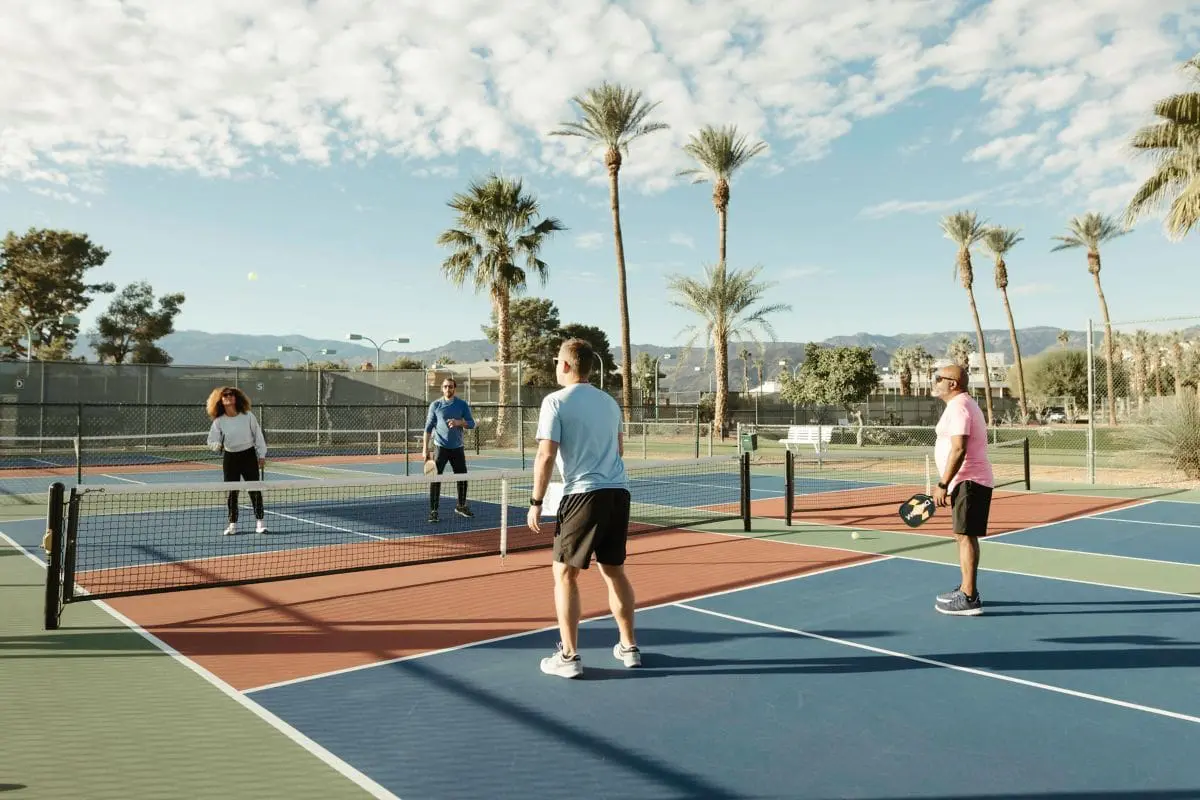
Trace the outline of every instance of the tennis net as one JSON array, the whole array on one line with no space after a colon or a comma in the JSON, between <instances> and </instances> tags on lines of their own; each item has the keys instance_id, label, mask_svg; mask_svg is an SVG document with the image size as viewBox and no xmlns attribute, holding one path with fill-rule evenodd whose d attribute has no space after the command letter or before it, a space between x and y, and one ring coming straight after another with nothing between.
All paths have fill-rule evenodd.
<instances>
[{"instance_id":1,"label":"tennis net","mask_svg":"<svg viewBox=\"0 0 1200 800\"><path fill-rule=\"evenodd\" d=\"M798 514L899 505L917 493L931 493L938 480L938 471L932 454L927 450L892 450L877 448L862 448L851 450L836 450L809 454L787 453L785 464L785 514L789 525ZM1029 447L1027 438L989 445L988 454L993 470L996 488L1021 486L1028 491L1030 487Z\"/></svg>"},{"instance_id":2,"label":"tennis net","mask_svg":"<svg viewBox=\"0 0 1200 800\"><path fill-rule=\"evenodd\" d=\"M47 627L55 627L63 605L76 601L260 582L493 555L552 546L553 519L544 519L540 535L526 526L533 470L492 470L472 473L386 478L151 485L52 485L48 501ZM626 464L632 497L631 534L686 527L708 522L741 518L749 527L748 462L736 456ZM229 492L237 490L238 534L226 535ZM267 533L256 533L253 493L260 493ZM457 483L466 482L469 516L460 515L457 509ZM440 495L438 520L431 519L431 490L436 486Z\"/></svg>"}]
</instances>

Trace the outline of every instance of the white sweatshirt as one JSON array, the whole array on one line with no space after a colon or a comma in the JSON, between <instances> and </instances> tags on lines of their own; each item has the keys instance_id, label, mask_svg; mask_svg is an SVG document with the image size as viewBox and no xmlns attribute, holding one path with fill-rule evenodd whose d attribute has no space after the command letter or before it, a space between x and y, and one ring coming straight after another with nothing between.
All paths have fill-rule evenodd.
<instances>
[{"instance_id":1,"label":"white sweatshirt","mask_svg":"<svg viewBox=\"0 0 1200 800\"><path fill-rule=\"evenodd\" d=\"M249 411L232 416L222 415L213 420L208 439L208 444L214 450L224 450L230 452L241 452L252 447L256 450L258 458L265 459L267 451L265 439L256 417Z\"/></svg>"}]
</instances>

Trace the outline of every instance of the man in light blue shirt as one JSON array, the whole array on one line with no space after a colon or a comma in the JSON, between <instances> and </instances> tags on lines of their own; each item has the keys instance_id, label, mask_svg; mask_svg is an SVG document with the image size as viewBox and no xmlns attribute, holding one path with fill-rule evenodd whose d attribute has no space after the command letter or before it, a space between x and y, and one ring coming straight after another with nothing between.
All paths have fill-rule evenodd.
<instances>
[{"instance_id":1,"label":"man in light blue shirt","mask_svg":"<svg viewBox=\"0 0 1200 800\"><path fill-rule=\"evenodd\" d=\"M556 611L562 641L554 654L541 660L542 672L566 678L579 677L584 669L576 647L581 608L577 579L581 569L588 569L593 553L609 590L609 604L620 631L620 641L614 645L613 656L630 668L642 665L634 630L635 592L624 570L631 498L623 461L622 411L613 398L587 382L595 354L590 344L580 338L564 341L555 364L556 379L563 388L547 396L541 406L537 432L538 448L534 466L533 493L527 523L533 531L540 532L541 507L555 464L563 477L563 493L558 512L553 554Z\"/></svg>"},{"instance_id":2,"label":"man in light blue shirt","mask_svg":"<svg viewBox=\"0 0 1200 800\"><path fill-rule=\"evenodd\" d=\"M469 404L456 396L456 380L448 376L442 383L443 397L431 403L427 414L422 441L422 462L431 460L430 449L431 434L436 451L434 456L437 474L442 474L448 461L454 473L467 473L463 431L474 428L475 424ZM460 480L457 484L457 502L455 513L468 518L475 516L467 504L468 483ZM438 523L441 483L430 484L430 523Z\"/></svg>"}]
</instances>

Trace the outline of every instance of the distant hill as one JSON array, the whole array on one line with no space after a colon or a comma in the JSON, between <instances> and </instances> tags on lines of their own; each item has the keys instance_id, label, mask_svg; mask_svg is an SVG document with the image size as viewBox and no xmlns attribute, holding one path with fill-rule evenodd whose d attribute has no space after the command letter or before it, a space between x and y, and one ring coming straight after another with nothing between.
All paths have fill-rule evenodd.
<instances>
[{"instance_id":1,"label":"distant hill","mask_svg":"<svg viewBox=\"0 0 1200 800\"><path fill-rule=\"evenodd\" d=\"M298 353L279 353L278 346L287 345L303 350L314 362L330 361L354 367L375 359L375 348L344 340L321 340L297 335L283 336L178 331L164 338L161 343L177 365L224 365L226 355L236 355L253 362L277 357L285 366L303 365L303 358ZM943 331L889 336L869 333L832 337L821 343L832 346L865 346L871 348L877 365L886 366L892 353L900 346L922 346L936 357L944 356L950 343L963 334L975 341L974 331ZM705 362L705 350L695 348L686 351L677 346L634 344L634 353L648 352L652 357L672 356L660 362L664 385L674 390L691 391L709 388L709 371L694 369ZM484 339L452 341L432 350L407 351L384 349L381 363L386 367L402 355L430 364L450 359L461 364L495 358L495 347ZM753 354L751 360L763 358L763 380L773 379L779 375L781 359L793 366L803 358L805 342L778 342L766 345L762 354L752 344L747 347ZM1029 357L1057 347L1060 329L1051 327L1032 327L1017 331L1023 355ZM984 331L989 353L1003 353L1008 363L1013 361L1008 330ZM731 347L730 388L741 389L744 365L737 355L741 348L736 344ZM1085 334L1081 331L1069 331L1069 348L1085 347ZM94 361L94 353L81 341L74 353ZM757 371L751 363L749 370L749 386L758 384ZM322 349L337 351L331 355L319 354ZM620 348L614 348L614 357L620 359Z\"/></svg>"}]
</instances>

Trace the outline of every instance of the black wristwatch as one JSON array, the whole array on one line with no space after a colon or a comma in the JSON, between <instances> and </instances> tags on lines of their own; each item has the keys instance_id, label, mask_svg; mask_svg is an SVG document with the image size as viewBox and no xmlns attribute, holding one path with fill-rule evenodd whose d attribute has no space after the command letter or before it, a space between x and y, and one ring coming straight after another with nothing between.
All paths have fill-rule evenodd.
<instances>
[{"instance_id":1,"label":"black wristwatch","mask_svg":"<svg viewBox=\"0 0 1200 800\"><path fill-rule=\"evenodd\" d=\"M939 482L937 485L939 489L945 490L949 489L947 484L943 482Z\"/></svg>"},{"instance_id":2,"label":"black wristwatch","mask_svg":"<svg viewBox=\"0 0 1200 800\"><path fill-rule=\"evenodd\" d=\"M529 501L530 505L534 507L541 506L544 502L540 499L536 499L531 496Z\"/></svg>"}]
</instances>

